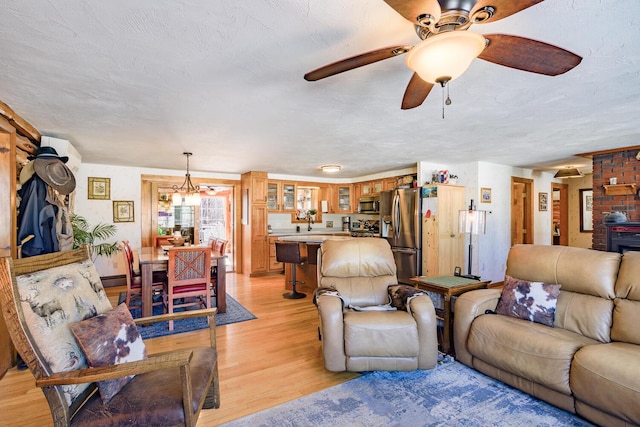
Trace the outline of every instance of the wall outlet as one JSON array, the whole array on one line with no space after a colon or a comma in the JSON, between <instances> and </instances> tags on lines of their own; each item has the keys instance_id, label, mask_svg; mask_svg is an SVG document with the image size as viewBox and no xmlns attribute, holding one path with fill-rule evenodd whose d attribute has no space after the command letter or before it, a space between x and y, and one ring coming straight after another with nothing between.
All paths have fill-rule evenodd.
<instances>
[{"instance_id":1,"label":"wall outlet","mask_svg":"<svg viewBox=\"0 0 640 427\"><path fill-rule=\"evenodd\" d=\"M326 227L329 228L333 228L333 221L326 221Z\"/></svg>"}]
</instances>

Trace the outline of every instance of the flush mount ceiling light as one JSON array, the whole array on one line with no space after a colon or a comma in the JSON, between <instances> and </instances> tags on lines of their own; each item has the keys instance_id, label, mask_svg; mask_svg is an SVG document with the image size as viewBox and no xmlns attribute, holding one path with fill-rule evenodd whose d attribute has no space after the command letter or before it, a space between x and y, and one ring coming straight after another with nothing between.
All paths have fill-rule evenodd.
<instances>
[{"instance_id":1,"label":"flush mount ceiling light","mask_svg":"<svg viewBox=\"0 0 640 427\"><path fill-rule=\"evenodd\" d=\"M434 84L444 84L455 79L464 73L473 61L483 50L486 46L486 40L482 35L469 31L452 31L431 36L420 42L407 53L406 60L407 66L416 73L426 82Z\"/></svg>"},{"instance_id":2,"label":"flush mount ceiling light","mask_svg":"<svg viewBox=\"0 0 640 427\"><path fill-rule=\"evenodd\" d=\"M341 170L341 166L339 165L324 165L319 168L324 172L329 173L336 173L340 171Z\"/></svg>"},{"instance_id":3,"label":"flush mount ceiling light","mask_svg":"<svg viewBox=\"0 0 640 427\"><path fill-rule=\"evenodd\" d=\"M174 191L172 195L172 201L173 205L181 205L183 200L183 193L185 204L192 206L200 206L200 194L199 187L196 186L191 182L189 170L189 157L193 154L189 152L182 152L187 158L187 163L185 179L182 185L179 187L175 185L172 187Z\"/></svg>"},{"instance_id":4,"label":"flush mount ceiling light","mask_svg":"<svg viewBox=\"0 0 640 427\"><path fill-rule=\"evenodd\" d=\"M554 176L556 178L574 178L583 177L584 175L580 170L575 167L571 166L568 166L567 168L559 170Z\"/></svg>"}]
</instances>

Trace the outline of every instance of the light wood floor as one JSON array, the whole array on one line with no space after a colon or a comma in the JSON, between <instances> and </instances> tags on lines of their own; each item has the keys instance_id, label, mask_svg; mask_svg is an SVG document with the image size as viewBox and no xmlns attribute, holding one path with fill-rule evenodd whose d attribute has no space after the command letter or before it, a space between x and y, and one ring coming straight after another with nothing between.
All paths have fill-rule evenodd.
<instances>
[{"instance_id":1,"label":"light wood floor","mask_svg":"<svg viewBox=\"0 0 640 427\"><path fill-rule=\"evenodd\" d=\"M227 291L258 318L254 320L217 327L217 343L219 354L219 368L221 391L221 405L220 409L202 410L197 426L215 426L270 407L313 393L356 377L354 373L332 373L324 370L320 343L317 337L317 314L310 295L300 300L287 300L281 297L284 290L284 276L280 275L258 278L228 273L227 278ZM13 367L0 382L0 426L51 426L52 422L47 403L41 391L34 386L34 380L29 371L18 371ZM147 351L151 353L206 344L207 334L201 331L146 340ZM114 305L121 288L108 288L108 293Z\"/></svg>"}]
</instances>

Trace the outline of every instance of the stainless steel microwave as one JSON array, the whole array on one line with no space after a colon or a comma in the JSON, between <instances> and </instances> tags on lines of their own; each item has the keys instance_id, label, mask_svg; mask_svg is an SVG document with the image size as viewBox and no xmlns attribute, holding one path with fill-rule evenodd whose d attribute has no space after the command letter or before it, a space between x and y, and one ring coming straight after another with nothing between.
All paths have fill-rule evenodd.
<instances>
[{"instance_id":1,"label":"stainless steel microwave","mask_svg":"<svg viewBox=\"0 0 640 427\"><path fill-rule=\"evenodd\" d=\"M380 200L379 196L368 196L366 197L360 197L358 201L358 213L365 214L378 214L380 211Z\"/></svg>"}]
</instances>

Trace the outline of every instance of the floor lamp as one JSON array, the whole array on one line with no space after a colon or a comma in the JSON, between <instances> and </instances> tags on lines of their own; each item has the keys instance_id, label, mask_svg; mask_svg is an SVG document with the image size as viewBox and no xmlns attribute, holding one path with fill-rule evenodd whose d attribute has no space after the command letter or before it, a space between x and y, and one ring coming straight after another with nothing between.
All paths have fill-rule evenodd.
<instances>
[{"instance_id":1,"label":"floor lamp","mask_svg":"<svg viewBox=\"0 0 640 427\"><path fill-rule=\"evenodd\" d=\"M477 280L481 277L472 275L473 235L486 234L486 211L477 211L472 198L468 210L459 210L459 222L458 224L459 232L469 234L468 259L468 274L463 277L473 278Z\"/></svg>"}]
</instances>

